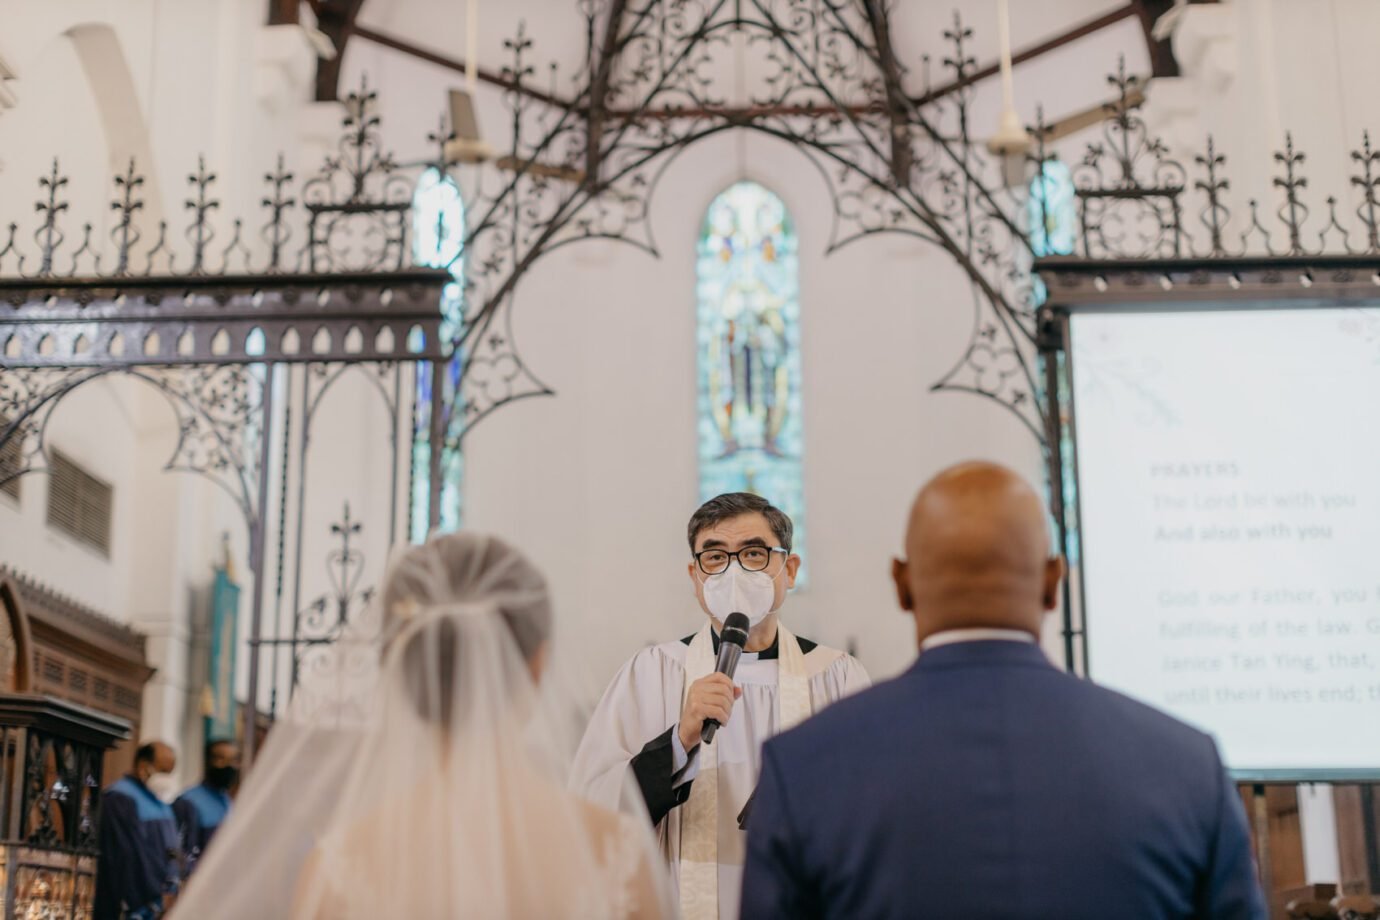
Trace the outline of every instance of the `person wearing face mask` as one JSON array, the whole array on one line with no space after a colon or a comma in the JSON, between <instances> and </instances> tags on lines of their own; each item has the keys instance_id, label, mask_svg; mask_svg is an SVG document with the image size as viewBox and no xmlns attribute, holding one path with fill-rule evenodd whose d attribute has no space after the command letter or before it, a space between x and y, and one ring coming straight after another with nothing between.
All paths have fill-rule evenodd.
<instances>
[{"instance_id":1,"label":"person wearing face mask","mask_svg":"<svg viewBox=\"0 0 1380 920\"><path fill-rule=\"evenodd\" d=\"M791 551L793 528L790 518L758 495L731 492L706 502L693 514L688 527L690 582L707 621L695 635L640 650L614 677L591 719L573 765L571 787L600 803L616 808L630 772L639 789L676 882L682 914L687 920L736 919L743 875L744 829L758 776L762 742L840 698L871 684L862 666L851 656L792 634L780 621L781 610L801 562ZM715 673L720 631L728 614L744 613L751 625L734 678ZM710 745L702 742L704 720L715 719L721 726Z\"/></svg>"},{"instance_id":2,"label":"person wearing face mask","mask_svg":"<svg viewBox=\"0 0 1380 920\"><path fill-rule=\"evenodd\" d=\"M176 754L169 745L155 741L138 747L132 771L102 792L100 805L99 850L93 920L148 920L162 916L176 892L181 871L180 842L172 809L149 788L156 775L169 774L176 768Z\"/></svg>"},{"instance_id":3,"label":"person wearing face mask","mask_svg":"<svg viewBox=\"0 0 1380 920\"><path fill-rule=\"evenodd\" d=\"M186 855L186 875L190 874L215 833L228 815L231 803L231 790L236 787L239 777L239 749L233 742L221 739L209 741L205 750L204 780L181 794L172 805L180 835L182 850Z\"/></svg>"}]
</instances>

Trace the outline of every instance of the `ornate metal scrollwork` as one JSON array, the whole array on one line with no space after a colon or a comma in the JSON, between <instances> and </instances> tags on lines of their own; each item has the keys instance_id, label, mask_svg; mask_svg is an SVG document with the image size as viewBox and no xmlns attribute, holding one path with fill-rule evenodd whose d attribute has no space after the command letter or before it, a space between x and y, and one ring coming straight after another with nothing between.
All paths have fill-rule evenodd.
<instances>
[{"instance_id":1,"label":"ornate metal scrollwork","mask_svg":"<svg viewBox=\"0 0 1380 920\"><path fill-rule=\"evenodd\" d=\"M1080 207L1080 238L1076 257L1087 263L1112 260L1143 260L1148 274L1156 274L1155 262L1180 264L1198 259L1204 269L1224 260L1274 258L1301 263L1321 258L1380 255L1380 152L1372 148L1369 131L1349 157L1354 170L1347 180L1360 196L1350 205L1335 195L1309 201L1308 157L1289 132L1282 139L1282 147L1271 155L1276 170L1271 182L1272 198L1258 195L1248 199L1244 215L1234 214L1227 200L1233 187L1228 176L1228 157L1211 134L1200 151L1191 155L1192 175L1159 138L1151 134L1141 112L1145 99L1142 81L1126 73L1124 61L1110 81L1118 97L1107 105L1102 138L1087 145L1085 156L1074 173ZM1049 266L1073 264L1071 259L1054 258Z\"/></svg>"},{"instance_id":2,"label":"ornate metal scrollwork","mask_svg":"<svg viewBox=\"0 0 1380 920\"><path fill-rule=\"evenodd\" d=\"M95 763L102 755L102 751L37 729L28 731L24 783L22 843L27 846L92 853L96 850L96 833L92 804L93 796L98 795L99 769Z\"/></svg>"},{"instance_id":3,"label":"ornate metal scrollwork","mask_svg":"<svg viewBox=\"0 0 1380 920\"><path fill-rule=\"evenodd\" d=\"M306 687L309 696L312 687L331 682L341 668L351 667L349 649L341 647L341 640L348 635L351 645L373 649L379 626L377 612L371 608L375 589L361 584L365 570L366 556L358 545L363 523L353 517L348 502L343 505L340 519L329 526L337 544L327 554L325 568L330 588L292 614L290 635L262 640L259 645L265 648L284 648L288 651L291 670L289 692L295 696L300 688ZM295 701L296 706L312 706L312 700Z\"/></svg>"},{"instance_id":4,"label":"ornate metal scrollwork","mask_svg":"<svg viewBox=\"0 0 1380 920\"><path fill-rule=\"evenodd\" d=\"M405 268L411 260L407 244L408 219L413 181L400 174L394 156L383 147L379 132L381 121L376 111L377 94L366 83L346 97L344 130L335 154L328 156L320 171L302 186L302 205L307 210L305 267L309 272L338 271L362 272Z\"/></svg>"},{"instance_id":5,"label":"ornate metal scrollwork","mask_svg":"<svg viewBox=\"0 0 1380 920\"><path fill-rule=\"evenodd\" d=\"M46 468L48 427L57 405L80 385L117 373L154 387L174 410L177 438L165 469L201 474L226 489L245 519L255 588L249 638L259 640L263 614L269 426L275 424L272 395L277 364L342 367L371 364L399 390L402 364L438 364L450 355L442 336L442 294L454 278L444 269L411 267L407 240L412 182L382 146L375 96L366 86L348 99L339 148L301 185L282 157L264 177L263 223L222 214L215 171L203 158L188 175L182 220L146 226L145 179L134 160L114 178L112 231L104 242L88 222L72 229L67 179L57 161L39 183L36 230L26 236L15 222L0 240L0 448L7 447L0 482ZM401 396L392 393L392 447L397 451L396 432ZM257 699L258 649L250 667L250 696Z\"/></svg>"},{"instance_id":6,"label":"ornate metal scrollwork","mask_svg":"<svg viewBox=\"0 0 1380 920\"><path fill-rule=\"evenodd\" d=\"M260 202L266 216L255 237L264 244L262 253L254 255L244 235L256 222L239 217L216 221L223 206L215 191L218 174L201 158L188 176L183 209L189 220L180 230L164 221L150 229L138 220L146 210L144 173L133 158L115 178L109 209L116 215L108 235L112 252L95 239L89 221L75 234L63 224L72 207L66 197L69 181L56 158L49 172L39 178L38 221L26 244L18 222L11 223L0 250L0 276L7 280L6 291L24 290L14 280L112 280L108 288L130 289L137 278L241 277L301 273L314 276L402 271L411 264L407 246L407 212L413 183L382 144L376 94L365 85L347 97L338 149L297 189L297 174L280 155L273 170L263 175L265 191ZM16 307L16 294L7 293L6 299Z\"/></svg>"},{"instance_id":7,"label":"ornate metal scrollwork","mask_svg":"<svg viewBox=\"0 0 1380 920\"><path fill-rule=\"evenodd\" d=\"M1020 192L1005 190L1001 165L972 137L972 31L957 17L944 34L949 47L934 68L951 82L935 90L928 57L913 71L892 48L884 8L842 0L591 0L577 6L589 39L585 64L568 80L555 68L539 74L525 27L505 43L513 130L510 146L492 165L458 171L467 187L465 314L453 341L439 343L432 327L424 330L436 357L464 354L462 387L445 410L453 443L503 404L551 391L522 358L511 322L521 279L549 252L586 239L615 240L657 254L648 216L659 180L676 156L694 142L727 130L747 129L783 140L807 156L827 182L833 200L830 251L878 234L904 235L939 246L961 266L972 284L975 314L972 339L936 389L970 391L1004 404L1038 435L1046 429L1031 355L1039 295L1028 274L1032 259ZM282 159L264 176L263 221L255 235L242 220L216 222L215 174L203 162L189 175L185 229L140 227L144 181L133 162L116 178L110 253L101 253L87 224L71 229L66 179L57 163L40 181L37 228L25 236L12 224L0 250L0 269L35 282L77 281L81 273L117 278L186 276L201 284L179 302L177 288L149 292L123 312L142 321L135 349L159 333L153 357L175 362L181 330L159 330L154 320L203 301L247 323L256 293L230 283L232 271L274 275L275 313L329 305L329 331L352 321L367 344L377 338L366 317L388 312L402 286L374 291L363 277L293 287L283 280L296 272L358 270L372 278L405 265L411 173L382 147L376 93L366 83L348 97L340 142L319 171L301 181ZM1081 228L1077 252L1085 259L1226 258L1252 252L1302 257L1329 251L1380 252L1380 158L1367 137L1352 156L1360 201L1309 202L1304 153L1286 136L1272 201L1257 199L1237 220L1228 204L1227 156L1210 136L1203 151L1181 161L1151 132L1143 114L1144 82L1121 63L1108 81L1115 93L1100 132L1075 169ZM0 326L0 345L22 354L81 364L83 345L101 363L112 358L107 343L74 329L104 293L89 284L17 286L11 278L0 291L14 305L42 300L67 324L60 330ZM769 68L746 102L734 106L707 64L739 41ZM272 359L292 360L278 344L290 330L241 324L225 330L236 356L250 333L262 327ZM552 93L525 93L540 80L566 87L569 104L551 104ZM191 358L205 359L219 328L193 337ZM290 332L309 341L316 331L305 316ZM904 83L918 76L923 92L908 95ZM249 236L262 243L258 263L250 256ZM1354 211L1361 232L1346 225Z\"/></svg>"},{"instance_id":8,"label":"ornate metal scrollwork","mask_svg":"<svg viewBox=\"0 0 1380 920\"><path fill-rule=\"evenodd\" d=\"M1107 78L1118 94L1105 108L1107 116L1103 124L1103 138L1087 145L1085 156L1074 174L1082 207L1082 252L1090 257L1093 252L1119 252L1123 258L1167 258L1183 256L1186 248L1182 198L1188 183L1186 169L1170 156L1166 145L1151 133L1140 113L1144 97L1142 80L1127 73L1123 57L1115 74Z\"/></svg>"},{"instance_id":9,"label":"ornate metal scrollwork","mask_svg":"<svg viewBox=\"0 0 1380 920\"><path fill-rule=\"evenodd\" d=\"M178 438L164 469L204 474L226 490L246 515L252 512L259 473L259 440L263 435L262 396L262 373L242 365L193 366L131 369L125 373L156 388L167 400L177 419ZM91 380L112 373L111 369L15 369L0 373L0 416L9 422L0 437L21 439L20 463L4 471L4 482L27 473L48 469L47 434L52 415L68 393Z\"/></svg>"},{"instance_id":10,"label":"ornate metal scrollwork","mask_svg":"<svg viewBox=\"0 0 1380 920\"><path fill-rule=\"evenodd\" d=\"M830 250L879 233L903 234L940 246L960 264L973 283L980 316L968 351L936 388L972 391L1012 409L1037 434L1041 430L1030 353L1034 327L1028 244L1018 219L1020 204L992 179L997 165L968 138L972 33L958 19L946 34L953 49L942 65L955 79L957 91L910 98L900 89L906 72L890 46L880 6L829 0L751 0L741 3L644 1L583 7L591 63L575 81L573 107L546 107L513 93L515 135L497 170L480 170L468 202L472 222L465 243L468 313L453 347L466 354L462 437L490 412L516 399L550 392L525 364L513 343L510 322L518 282L538 259L562 245L593 238L617 240L656 254L647 217L658 180L678 153L698 140L726 130L749 129L784 140L809 157L831 188L834 219ZM741 39L772 69L745 107L732 108L706 68L713 52ZM533 76L530 39L521 32L507 45L511 58L503 77L515 86L526 86ZM596 62L616 56L617 67Z\"/></svg>"}]
</instances>

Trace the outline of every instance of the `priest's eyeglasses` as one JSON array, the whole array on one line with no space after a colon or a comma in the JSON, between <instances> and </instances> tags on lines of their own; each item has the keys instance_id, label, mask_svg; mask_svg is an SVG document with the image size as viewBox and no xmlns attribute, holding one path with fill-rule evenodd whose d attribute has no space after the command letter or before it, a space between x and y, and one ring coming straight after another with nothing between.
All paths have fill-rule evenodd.
<instances>
[{"instance_id":1,"label":"priest's eyeglasses","mask_svg":"<svg viewBox=\"0 0 1380 920\"><path fill-rule=\"evenodd\" d=\"M745 571L753 572L765 570L769 566L773 554L789 555L790 550L782 547L770 547L753 545L731 552L719 549L710 549L693 554L700 571L708 575L717 575L726 571L731 561L736 558Z\"/></svg>"}]
</instances>

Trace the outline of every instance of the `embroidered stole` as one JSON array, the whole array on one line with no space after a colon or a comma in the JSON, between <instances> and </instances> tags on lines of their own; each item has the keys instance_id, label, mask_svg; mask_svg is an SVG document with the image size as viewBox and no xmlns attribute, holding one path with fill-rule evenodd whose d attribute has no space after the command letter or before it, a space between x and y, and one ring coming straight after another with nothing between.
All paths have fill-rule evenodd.
<instances>
[{"instance_id":1,"label":"embroidered stole","mask_svg":"<svg viewBox=\"0 0 1380 920\"><path fill-rule=\"evenodd\" d=\"M680 809L679 897L684 920L716 920L719 912L718 874L718 804L717 744L701 744L699 752L699 769L686 803ZM785 731L811 715L811 700L803 653L794 635L778 622L778 731ZM682 704L691 684L713 672L716 662L711 627L707 624L693 639L688 649Z\"/></svg>"}]
</instances>

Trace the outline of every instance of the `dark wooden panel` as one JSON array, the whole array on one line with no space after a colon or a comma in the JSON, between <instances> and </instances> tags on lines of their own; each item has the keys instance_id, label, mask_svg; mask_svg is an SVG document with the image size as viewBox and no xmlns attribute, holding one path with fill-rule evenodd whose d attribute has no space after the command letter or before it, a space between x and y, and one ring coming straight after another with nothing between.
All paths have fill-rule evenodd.
<instances>
[{"instance_id":1,"label":"dark wooden panel","mask_svg":"<svg viewBox=\"0 0 1380 920\"><path fill-rule=\"evenodd\" d=\"M1261 870L1271 916L1275 920L1288 920L1287 905L1306 884L1301 823L1299 813L1297 787L1292 785L1251 786L1245 785L1238 788L1252 829L1252 844L1257 864Z\"/></svg>"},{"instance_id":2,"label":"dark wooden panel","mask_svg":"<svg viewBox=\"0 0 1380 920\"><path fill-rule=\"evenodd\" d=\"M0 605L8 616L16 655L13 666L5 666L15 684L10 689L47 695L128 721L132 725L131 740L119 744L105 755L104 778L111 782L130 768L140 732L143 690L153 671L145 662L145 638L134 630L0 565Z\"/></svg>"},{"instance_id":3,"label":"dark wooden panel","mask_svg":"<svg viewBox=\"0 0 1380 920\"><path fill-rule=\"evenodd\" d=\"M288 25L297 24L300 20L300 0L269 0L268 7L267 24L272 25Z\"/></svg>"},{"instance_id":4,"label":"dark wooden panel","mask_svg":"<svg viewBox=\"0 0 1380 920\"><path fill-rule=\"evenodd\" d=\"M1337 826L1340 869L1339 889L1343 895L1358 895L1380 893L1380 842L1377 838L1377 829L1380 825L1380 795L1376 784L1335 786L1333 792Z\"/></svg>"}]
</instances>

